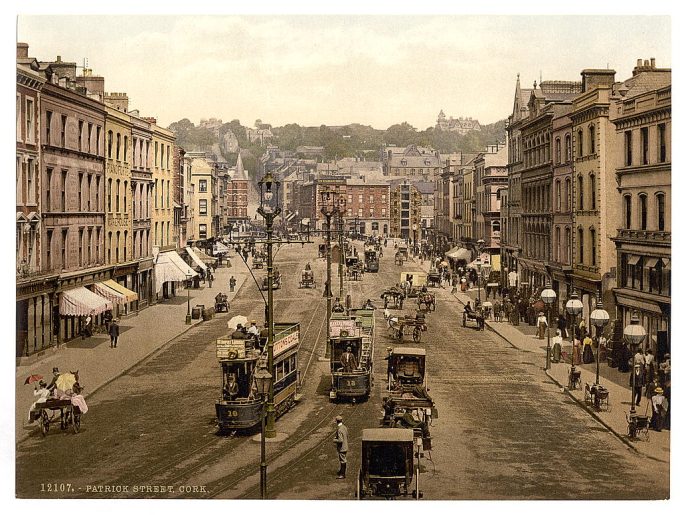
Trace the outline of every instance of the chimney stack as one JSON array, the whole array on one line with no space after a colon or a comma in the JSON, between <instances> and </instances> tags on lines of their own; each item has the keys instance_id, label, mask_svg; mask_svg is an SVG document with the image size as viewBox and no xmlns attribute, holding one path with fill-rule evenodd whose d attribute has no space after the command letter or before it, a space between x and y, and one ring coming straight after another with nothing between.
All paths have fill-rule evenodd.
<instances>
[{"instance_id":1,"label":"chimney stack","mask_svg":"<svg viewBox=\"0 0 680 515\"><path fill-rule=\"evenodd\" d=\"M615 70L605 69L584 69L581 73L582 78L581 89L582 92L586 92L599 86L611 87L615 81Z\"/></svg>"},{"instance_id":2,"label":"chimney stack","mask_svg":"<svg viewBox=\"0 0 680 515\"><path fill-rule=\"evenodd\" d=\"M655 58L653 57L651 58L650 59L650 64L652 69L656 68L655 62Z\"/></svg>"},{"instance_id":3,"label":"chimney stack","mask_svg":"<svg viewBox=\"0 0 680 515\"><path fill-rule=\"evenodd\" d=\"M17 53L16 58L19 59L24 59L28 58L28 51L29 45L25 43L18 42L17 45L17 50L16 48Z\"/></svg>"}]
</instances>

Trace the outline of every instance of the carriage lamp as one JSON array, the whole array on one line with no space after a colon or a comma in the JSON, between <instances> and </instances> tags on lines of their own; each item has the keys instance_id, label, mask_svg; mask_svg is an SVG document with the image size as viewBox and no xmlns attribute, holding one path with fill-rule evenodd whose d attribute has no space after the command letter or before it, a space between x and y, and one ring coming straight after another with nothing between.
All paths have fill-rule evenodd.
<instances>
[{"instance_id":1,"label":"carriage lamp","mask_svg":"<svg viewBox=\"0 0 680 515\"><path fill-rule=\"evenodd\" d=\"M555 301L557 296L554 290L550 288L545 288L541 293L541 298L546 305L547 317L547 322L548 338L546 356L546 370L550 368L551 336L550 332L551 330L551 311L552 305Z\"/></svg>"},{"instance_id":2,"label":"carriage lamp","mask_svg":"<svg viewBox=\"0 0 680 515\"><path fill-rule=\"evenodd\" d=\"M623 333L623 339L628 344L631 351L643 342L647 334L645 328L640 323L637 313L633 313L630 322L630 324L625 327ZM636 377L633 369L631 388L631 402L630 415L634 416L636 411L635 408L635 397Z\"/></svg>"},{"instance_id":3,"label":"carriage lamp","mask_svg":"<svg viewBox=\"0 0 680 515\"><path fill-rule=\"evenodd\" d=\"M600 352L599 345L599 341L605 326L609 323L610 317L607 311L603 309L603 305L600 297L598 295L598 298L595 310L591 313L590 318L591 323L596 326L596 339L594 343L596 351L596 379L595 384L599 386L599 356Z\"/></svg>"},{"instance_id":4,"label":"carriage lamp","mask_svg":"<svg viewBox=\"0 0 680 515\"><path fill-rule=\"evenodd\" d=\"M569 383L569 389L573 389L575 386L575 376L574 355L575 345L576 323L577 318L580 316L583 310L583 304L579 298L577 293L573 291L568 302L566 304L567 313L572 317L572 341L571 364Z\"/></svg>"},{"instance_id":5,"label":"carriage lamp","mask_svg":"<svg viewBox=\"0 0 680 515\"><path fill-rule=\"evenodd\" d=\"M265 402L272 384L272 375L263 367L259 367L254 374L254 380L257 391L262 401L261 418L260 453L261 462L260 463L260 499L266 499L266 493L267 489L266 484L267 467L266 460L266 419Z\"/></svg>"}]
</instances>

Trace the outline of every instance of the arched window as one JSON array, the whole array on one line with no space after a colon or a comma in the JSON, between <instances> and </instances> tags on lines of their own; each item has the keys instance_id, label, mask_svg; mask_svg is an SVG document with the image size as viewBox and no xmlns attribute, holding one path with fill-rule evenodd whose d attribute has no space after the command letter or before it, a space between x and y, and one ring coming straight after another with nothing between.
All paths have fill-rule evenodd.
<instances>
[{"instance_id":1,"label":"arched window","mask_svg":"<svg viewBox=\"0 0 680 515\"><path fill-rule=\"evenodd\" d=\"M120 179L116 179L116 198L115 202L116 206L116 212L120 212Z\"/></svg>"},{"instance_id":2,"label":"arched window","mask_svg":"<svg viewBox=\"0 0 680 515\"><path fill-rule=\"evenodd\" d=\"M623 209L624 211L625 229L631 229L632 215L632 199L631 195L624 195L624 204Z\"/></svg>"},{"instance_id":3,"label":"arched window","mask_svg":"<svg viewBox=\"0 0 680 515\"><path fill-rule=\"evenodd\" d=\"M555 143L555 164L561 164L561 142L560 138L556 138Z\"/></svg>"},{"instance_id":4,"label":"arched window","mask_svg":"<svg viewBox=\"0 0 680 515\"><path fill-rule=\"evenodd\" d=\"M566 204L565 208L570 212L573 210L572 201L572 194L571 181L568 177L565 181L566 199Z\"/></svg>"},{"instance_id":5,"label":"arched window","mask_svg":"<svg viewBox=\"0 0 680 515\"><path fill-rule=\"evenodd\" d=\"M577 141L576 143L577 157L582 157L583 155L583 131L579 129L577 132Z\"/></svg>"},{"instance_id":6,"label":"arched window","mask_svg":"<svg viewBox=\"0 0 680 515\"><path fill-rule=\"evenodd\" d=\"M595 154L596 152L595 129L594 125L590 125L588 130L589 132L589 153L591 154Z\"/></svg>"},{"instance_id":7,"label":"arched window","mask_svg":"<svg viewBox=\"0 0 680 515\"><path fill-rule=\"evenodd\" d=\"M583 178L580 174L577 179L577 193L576 191L578 205L578 209L582 211L584 209L583 194L584 196L583 183Z\"/></svg>"},{"instance_id":8,"label":"arched window","mask_svg":"<svg viewBox=\"0 0 680 515\"><path fill-rule=\"evenodd\" d=\"M583 232L583 228L579 227L578 230L577 237L578 255L579 263L583 264L584 260L584 247L583 236L584 236Z\"/></svg>"},{"instance_id":9,"label":"arched window","mask_svg":"<svg viewBox=\"0 0 680 515\"><path fill-rule=\"evenodd\" d=\"M555 204L556 210L557 212L561 212L562 202L562 198L561 181L557 180L555 184Z\"/></svg>"},{"instance_id":10,"label":"arched window","mask_svg":"<svg viewBox=\"0 0 680 515\"><path fill-rule=\"evenodd\" d=\"M116 136L116 160L120 160L120 154L121 138L120 133L117 133Z\"/></svg>"},{"instance_id":11,"label":"arched window","mask_svg":"<svg viewBox=\"0 0 680 515\"><path fill-rule=\"evenodd\" d=\"M564 258L570 265L571 263L571 248L572 244L571 237L571 230L568 226L565 230L565 249L569 249L565 254Z\"/></svg>"},{"instance_id":12,"label":"arched window","mask_svg":"<svg viewBox=\"0 0 680 515\"><path fill-rule=\"evenodd\" d=\"M112 131L108 131L108 158L111 159L112 155L113 137L113 133Z\"/></svg>"},{"instance_id":13,"label":"arched window","mask_svg":"<svg viewBox=\"0 0 680 515\"><path fill-rule=\"evenodd\" d=\"M596 232L595 228L591 227L590 229L591 247L591 262L592 266L596 266L597 264L597 243Z\"/></svg>"},{"instance_id":14,"label":"arched window","mask_svg":"<svg viewBox=\"0 0 680 515\"><path fill-rule=\"evenodd\" d=\"M657 226L659 231L665 231L665 193L656 193L657 211Z\"/></svg>"},{"instance_id":15,"label":"arched window","mask_svg":"<svg viewBox=\"0 0 680 515\"><path fill-rule=\"evenodd\" d=\"M565 162L571 162L572 158L572 156L571 137L568 133L565 137L565 149L566 153Z\"/></svg>"},{"instance_id":16,"label":"arched window","mask_svg":"<svg viewBox=\"0 0 680 515\"><path fill-rule=\"evenodd\" d=\"M640 224L640 230L647 230L647 214L648 216L647 207L647 195L643 193L639 195L639 202Z\"/></svg>"},{"instance_id":17,"label":"arched window","mask_svg":"<svg viewBox=\"0 0 680 515\"><path fill-rule=\"evenodd\" d=\"M596 186L596 181L595 176L592 172L589 177L590 179L591 201L591 210L596 210L596 199L597 195Z\"/></svg>"},{"instance_id":18,"label":"arched window","mask_svg":"<svg viewBox=\"0 0 680 515\"><path fill-rule=\"evenodd\" d=\"M561 249L562 245L561 238L561 229L558 225L555 229L555 261L557 262L561 262Z\"/></svg>"}]
</instances>

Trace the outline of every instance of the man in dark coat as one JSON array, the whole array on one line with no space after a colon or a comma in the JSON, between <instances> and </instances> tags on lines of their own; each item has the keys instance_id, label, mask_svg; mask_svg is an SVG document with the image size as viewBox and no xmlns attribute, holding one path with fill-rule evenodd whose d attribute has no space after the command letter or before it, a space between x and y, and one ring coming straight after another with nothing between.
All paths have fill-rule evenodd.
<instances>
[{"instance_id":1,"label":"man in dark coat","mask_svg":"<svg viewBox=\"0 0 680 515\"><path fill-rule=\"evenodd\" d=\"M119 334L119 329L118 320L116 317L111 323L109 327L110 343L110 347L113 348L117 347L117 343Z\"/></svg>"},{"instance_id":2,"label":"man in dark coat","mask_svg":"<svg viewBox=\"0 0 680 515\"><path fill-rule=\"evenodd\" d=\"M337 427L334 442L337 448L339 463L340 467L336 477L338 479L343 479L345 478L347 462L348 442L348 431L346 426L342 423L343 419L339 414L336 418Z\"/></svg>"}]
</instances>

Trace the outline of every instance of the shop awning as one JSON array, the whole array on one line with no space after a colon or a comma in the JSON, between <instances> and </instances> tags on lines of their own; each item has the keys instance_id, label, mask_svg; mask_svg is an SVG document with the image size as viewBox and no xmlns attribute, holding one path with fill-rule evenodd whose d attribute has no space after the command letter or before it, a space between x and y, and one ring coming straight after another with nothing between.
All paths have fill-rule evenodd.
<instances>
[{"instance_id":1,"label":"shop awning","mask_svg":"<svg viewBox=\"0 0 680 515\"><path fill-rule=\"evenodd\" d=\"M656 267L658 262L660 258L656 257L649 257L645 258L645 268L652 268Z\"/></svg>"},{"instance_id":2,"label":"shop awning","mask_svg":"<svg viewBox=\"0 0 680 515\"><path fill-rule=\"evenodd\" d=\"M192 278L198 275L187 263L183 261L176 251L162 252L158 255L154 264L154 270L156 285L156 292L161 292L163 283L170 281L173 282L181 282L186 280L190 277Z\"/></svg>"},{"instance_id":3,"label":"shop awning","mask_svg":"<svg viewBox=\"0 0 680 515\"><path fill-rule=\"evenodd\" d=\"M193 250L196 254L204 263L208 264L212 264L218 261L217 258L210 256L200 249L198 248L193 248Z\"/></svg>"},{"instance_id":4,"label":"shop awning","mask_svg":"<svg viewBox=\"0 0 680 515\"><path fill-rule=\"evenodd\" d=\"M448 258L455 259L454 257L455 253L460 249L457 246L453 248L446 252L445 256Z\"/></svg>"},{"instance_id":5,"label":"shop awning","mask_svg":"<svg viewBox=\"0 0 680 515\"><path fill-rule=\"evenodd\" d=\"M113 303L105 298L95 293L84 287L79 287L62 292L59 301L59 314L63 316L85 316L91 313L95 315L100 314L113 308Z\"/></svg>"},{"instance_id":6,"label":"shop awning","mask_svg":"<svg viewBox=\"0 0 680 515\"><path fill-rule=\"evenodd\" d=\"M214 246L213 248L213 252L217 254L224 254L228 253L229 249L222 243L218 241L216 241Z\"/></svg>"},{"instance_id":7,"label":"shop awning","mask_svg":"<svg viewBox=\"0 0 680 515\"><path fill-rule=\"evenodd\" d=\"M459 248L452 254L451 259L458 260L462 260L466 262L470 262L471 260L471 251L467 249L463 248Z\"/></svg>"},{"instance_id":8,"label":"shop awning","mask_svg":"<svg viewBox=\"0 0 680 515\"><path fill-rule=\"evenodd\" d=\"M207 271L207 266L197 255L191 247L187 246L186 249L189 256L195 263L196 265L200 267L205 271Z\"/></svg>"},{"instance_id":9,"label":"shop awning","mask_svg":"<svg viewBox=\"0 0 680 515\"><path fill-rule=\"evenodd\" d=\"M114 280L110 279L93 285L94 291L98 294L116 304L124 304L138 300L138 294L135 292L128 289Z\"/></svg>"}]
</instances>

